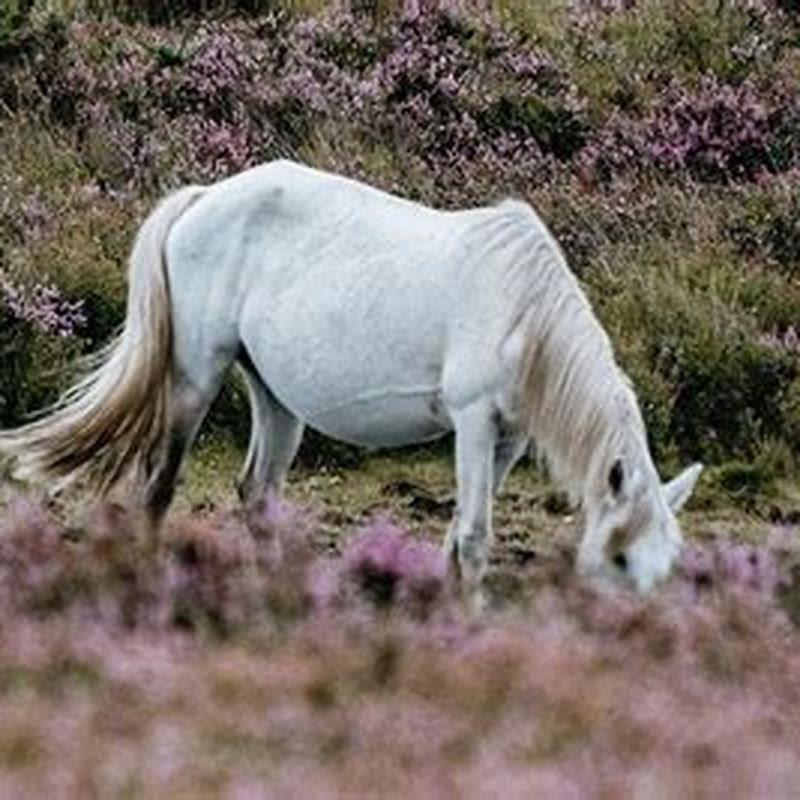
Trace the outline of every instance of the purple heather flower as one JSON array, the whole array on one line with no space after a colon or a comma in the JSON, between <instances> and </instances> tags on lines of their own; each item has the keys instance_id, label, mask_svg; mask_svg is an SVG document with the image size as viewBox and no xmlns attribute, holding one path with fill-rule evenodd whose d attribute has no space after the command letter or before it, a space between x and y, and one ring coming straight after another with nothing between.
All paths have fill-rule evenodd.
<instances>
[{"instance_id":1,"label":"purple heather flower","mask_svg":"<svg viewBox=\"0 0 800 800\"><path fill-rule=\"evenodd\" d=\"M364 528L348 543L342 557L344 575L354 582L362 593L378 606L388 606L398 601L402 604L427 604L440 595L444 587L445 563L438 548L431 544L411 537L385 518L379 518Z\"/></svg>"},{"instance_id":2,"label":"purple heather flower","mask_svg":"<svg viewBox=\"0 0 800 800\"><path fill-rule=\"evenodd\" d=\"M5 273L0 270L0 303L10 315L20 321L33 325L43 332L63 337L74 336L86 323L83 301L67 301L54 286L37 283L29 288L16 283Z\"/></svg>"}]
</instances>

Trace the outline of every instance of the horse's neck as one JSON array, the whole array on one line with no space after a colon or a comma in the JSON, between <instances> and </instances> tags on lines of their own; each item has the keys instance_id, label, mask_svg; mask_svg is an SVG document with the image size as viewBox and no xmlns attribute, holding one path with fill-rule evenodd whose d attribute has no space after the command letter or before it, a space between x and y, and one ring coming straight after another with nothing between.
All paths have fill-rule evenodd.
<instances>
[{"instance_id":1,"label":"horse's neck","mask_svg":"<svg viewBox=\"0 0 800 800\"><path fill-rule=\"evenodd\" d=\"M476 231L475 251L483 262L493 261L508 302L508 335L521 335L522 343L518 385L521 417L528 433L534 438L556 478L576 500L584 496L587 482L607 463L612 464L616 452L635 446L643 427L635 396L614 358L612 345L555 241L533 211L522 203L504 203Z\"/></svg>"}]
</instances>

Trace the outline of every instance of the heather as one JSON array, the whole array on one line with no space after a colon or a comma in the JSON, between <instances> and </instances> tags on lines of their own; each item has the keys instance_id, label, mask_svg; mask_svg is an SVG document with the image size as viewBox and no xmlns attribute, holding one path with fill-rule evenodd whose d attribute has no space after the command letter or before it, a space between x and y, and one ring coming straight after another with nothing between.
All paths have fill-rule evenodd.
<instances>
[{"instance_id":1,"label":"heather","mask_svg":"<svg viewBox=\"0 0 800 800\"><path fill-rule=\"evenodd\" d=\"M436 544L383 517L372 518L343 533L338 553L328 550L312 512L272 500L246 526L231 512L174 517L159 547L138 538L133 522L118 506L97 507L80 527L66 527L32 498L13 499L0 522L0 704L0 784L6 797L54 791L63 797L96 794L219 796L402 796L412 789L424 796L527 796L535 790L555 796L639 796L650 792L787 796L798 777L798 633L785 609L797 599L800 552L785 528L777 525L762 544L738 543L727 537L696 543L685 555L679 574L659 597L648 600L599 593L578 581L561 553L543 554L514 569L518 582L493 589L491 610L479 620L465 615L442 571ZM502 540L497 565L510 554L510 542Z\"/></svg>"}]
</instances>

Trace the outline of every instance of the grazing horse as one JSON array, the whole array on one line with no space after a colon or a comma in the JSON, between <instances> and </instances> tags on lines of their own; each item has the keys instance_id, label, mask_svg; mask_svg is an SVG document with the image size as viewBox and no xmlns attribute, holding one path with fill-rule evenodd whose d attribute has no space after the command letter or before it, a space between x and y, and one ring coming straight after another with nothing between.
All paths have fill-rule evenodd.
<instances>
[{"instance_id":1,"label":"grazing horse","mask_svg":"<svg viewBox=\"0 0 800 800\"><path fill-rule=\"evenodd\" d=\"M649 452L642 417L631 385L616 363L610 343L552 236L531 208L516 200L464 211L433 210L351 180L280 160L205 187L191 186L166 197L141 226L131 254L127 316L121 335L95 357L88 374L40 419L0 435L0 452L17 459L17 475L70 481L82 474L104 491L126 476L136 476L148 518L157 526L170 504L182 461L231 364L237 363L248 386L253 430L238 489L246 505L281 489L306 424L335 439L371 447L398 447L455 432L457 507L444 547L468 591L477 596L487 562L493 494L533 439L554 477L584 509L586 525L576 561L580 572L633 585L643 593L668 574L682 541L675 514L690 494L702 467L697 464L662 486Z\"/></svg>"}]
</instances>

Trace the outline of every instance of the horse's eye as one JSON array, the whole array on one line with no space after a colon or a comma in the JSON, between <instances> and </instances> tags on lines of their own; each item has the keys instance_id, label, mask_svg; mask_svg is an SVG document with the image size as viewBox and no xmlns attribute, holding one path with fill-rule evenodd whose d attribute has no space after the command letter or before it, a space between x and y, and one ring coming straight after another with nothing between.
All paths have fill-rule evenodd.
<instances>
[{"instance_id":1,"label":"horse's eye","mask_svg":"<svg viewBox=\"0 0 800 800\"><path fill-rule=\"evenodd\" d=\"M628 562L627 557L624 552L620 551L615 554L612 558L612 563L622 571L627 571Z\"/></svg>"}]
</instances>

